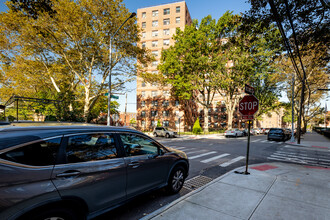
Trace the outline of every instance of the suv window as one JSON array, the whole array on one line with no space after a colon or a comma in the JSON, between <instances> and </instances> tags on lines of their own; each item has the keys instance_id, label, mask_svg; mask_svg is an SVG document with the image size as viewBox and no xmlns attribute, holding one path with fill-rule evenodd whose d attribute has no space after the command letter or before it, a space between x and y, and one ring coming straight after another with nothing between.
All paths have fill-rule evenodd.
<instances>
[{"instance_id":1,"label":"suv window","mask_svg":"<svg viewBox=\"0 0 330 220\"><path fill-rule=\"evenodd\" d=\"M277 134L283 133L283 130L281 129L270 129L269 133L279 133Z\"/></svg>"},{"instance_id":2,"label":"suv window","mask_svg":"<svg viewBox=\"0 0 330 220\"><path fill-rule=\"evenodd\" d=\"M120 137L123 143L124 148L127 156L147 155L150 154L158 154L158 146L151 140L141 136L134 134L121 134Z\"/></svg>"},{"instance_id":3,"label":"suv window","mask_svg":"<svg viewBox=\"0 0 330 220\"><path fill-rule=\"evenodd\" d=\"M67 162L70 163L86 162L90 161L101 160L109 159L117 157L117 151L114 140L113 136L111 134L98 133L94 134L85 134L72 136L68 137L68 144L66 148L66 152Z\"/></svg>"},{"instance_id":4,"label":"suv window","mask_svg":"<svg viewBox=\"0 0 330 220\"><path fill-rule=\"evenodd\" d=\"M38 142L27 145L7 152L0 154L0 158L6 160L18 163L35 166L43 166L54 165L59 147L61 142L61 138L53 138L55 139L51 139Z\"/></svg>"}]
</instances>

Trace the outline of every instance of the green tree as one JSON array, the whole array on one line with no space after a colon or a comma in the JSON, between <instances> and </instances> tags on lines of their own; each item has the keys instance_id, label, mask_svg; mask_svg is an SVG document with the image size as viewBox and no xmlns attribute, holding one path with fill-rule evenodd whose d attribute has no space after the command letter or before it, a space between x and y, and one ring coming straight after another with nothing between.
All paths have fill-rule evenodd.
<instances>
[{"instance_id":1,"label":"green tree","mask_svg":"<svg viewBox=\"0 0 330 220\"><path fill-rule=\"evenodd\" d=\"M194 133L192 134L199 134L203 131L200 125L199 118L197 118L194 124L192 132Z\"/></svg>"},{"instance_id":2,"label":"green tree","mask_svg":"<svg viewBox=\"0 0 330 220\"><path fill-rule=\"evenodd\" d=\"M28 70L21 72L21 79L16 81L7 81L2 85L9 85L5 88L10 88L10 85L19 85L21 90L11 92L20 95L20 91L25 92L23 88L27 87L30 95L35 93L35 89L40 89L39 84L31 88L29 82L35 80L45 82L47 89L51 89L56 93L64 93L68 87L70 91L76 91L78 85L82 87L82 96L83 113L86 120L98 99L107 89L107 79L111 68L113 75L112 79L113 83L112 90L117 91L121 89L126 82L133 80L136 74L135 58L143 63L146 59L145 50L139 48L136 44L139 40L139 27L134 23L135 19L131 19L122 27L113 40L113 58L109 64L109 41L110 37L130 14L121 0L80 0L76 1L64 0L52 1L51 8L56 13L49 13L49 11L40 12L35 16L29 12L27 7L19 7L19 2L6 2L10 10L0 14L0 46L4 46L0 51L0 61L2 73L7 80L20 65L20 69L31 67ZM31 77L24 77L28 73Z\"/></svg>"},{"instance_id":3,"label":"green tree","mask_svg":"<svg viewBox=\"0 0 330 220\"><path fill-rule=\"evenodd\" d=\"M157 123L157 127L161 127L162 126L160 120L158 120Z\"/></svg>"},{"instance_id":4,"label":"green tree","mask_svg":"<svg viewBox=\"0 0 330 220\"><path fill-rule=\"evenodd\" d=\"M176 34L172 37L177 43L162 53L162 61L159 67L163 75L157 75L161 78L157 79L172 86L172 94L180 100L193 100L203 107L204 115L204 131L208 133L208 110L211 106L218 84L213 80L214 78L216 62L215 57L219 45L215 29L216 22L210 15L201 20L199 25L197 20L193 20L192 25L185 27L184 31L177 29Z\"/></svg>"},{"instance_id":5,"label":"green tree","mask_svg":"<svg viewBox=\"0 0 330 220\"><path fill-rule=\"evenodd\" d=\"M217 73L215 80L219 86L217 89L224 99L227 111L228 119L228 129L232 128L233 115L244 90L245 84L251 84L255 89L255 94L260 101L259 114L263 114L274 108L274 101L277 100L278 92L276 87L279 82L276 72L276 67L274 63L279 46L278 38L280 34L274 25L264 29L257 24L252 25L244 23L241 16L234 15L230 12L226 12L217 22L217 27L218 39L222 39L222 43L218 52Z\"/></svg>"}]
</instances>

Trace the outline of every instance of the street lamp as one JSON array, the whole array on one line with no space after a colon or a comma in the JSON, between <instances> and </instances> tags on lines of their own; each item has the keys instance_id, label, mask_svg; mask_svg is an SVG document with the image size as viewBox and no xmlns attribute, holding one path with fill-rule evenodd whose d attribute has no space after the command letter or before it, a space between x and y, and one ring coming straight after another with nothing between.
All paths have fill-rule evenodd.
<instances>
[{"instance_id":1,"label":"street lamp","mask_svg":"<svg viewBox=\"0 0 330 220\"><path fill-rule=\"evenodd\" d=\"M110 33L109 53L109 73L108 92L108 113L107 122L107 126L110 126L111 115L110 111L111 95L111 73L112 67L111 69L112 59L112 39L127 21L132 18L136 16L136 14L137 13L133 12L131 14L121 25L115 32L112 36Z\"/></svg>"}]
</instances>

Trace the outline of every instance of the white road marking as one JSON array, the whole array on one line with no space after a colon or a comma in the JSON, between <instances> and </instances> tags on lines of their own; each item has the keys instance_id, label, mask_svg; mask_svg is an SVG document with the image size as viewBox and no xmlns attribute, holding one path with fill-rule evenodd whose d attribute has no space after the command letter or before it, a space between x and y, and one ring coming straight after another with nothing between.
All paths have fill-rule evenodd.
<instances>
[{"instance_id":1,"label":"white road marking","mask_svg":"<svg viewBox=\"0 0 330 220\"><path fill-rule=\"evenodd\" d=\"M268 143L274 143L274 141L268 141Z\"/></svg>"},{"instance_id":2,"label":"white road marking","mask_svg":"<svg viewBox=\"0 0 330 220\"><path fill-rule=\"evenodd\" d=\"M217 155L219 156L212 157L208 159L201 161L199 162L206 163L207 163L215 160L226 156L231 155L226 153L225 154Z\"/></svg>"},{"instance_id":3,"label":"white road marking","mask_svg":"<svg viewBox=\"0 0 330 220\"><path fill-rule=\"evenodd\" d=\"M184 153L188 154L191 154L204 152L207 150L198 150L196 151L187 151Z\"/></svg>"},{"instance_id":4,"label":"white road marking","mask_svg":"<svg viewBox=\"0 0 330 220\"><path fill-rule=\"evenodd\" d=\"M209 152L202 154L191 157L188 157L188 159L194 159L208 155L212 154L217 153L216 151L212 151L210 152Z\"/></svg>"},{"instance_id":5,"label":"white road marking","mask_svg":"<svg viewBox=\"0 0 330 220\"><path fill-rule=\"evenodd\" d=\"M282 153L275 153L272 155L285 156L292 157L302 159L312 160L321 161L330 162L330 160L325 159L321 158L306 157L308 156L306 155L307 156L299 155L289 155Z\"/></svg>"},{"instance_id":6,"label":"white road marking","mask_svg":"<svg viewBox=\"0 0 330 220\"><path fill-rule=\"evenodd\" d=\"M259 141L263 143L268 142L268 140L267 140L262 140L264 141Z\"/></svg>"},{"instance_id":7,"label":"white road marking","mask_svg":"<svg viewBox=\"0 0 330 220\"><path fill-rule=\"evenodd\" d=\"M244 156L240 156L238 157L237 157L227 162L221 164L218 166L225 167L226 167L233 163L234 163L245 158Z\"/></svg>"},{"instance_id":8,"label":"white road marking","mask_svg":"<svg viewBox=\"0 0 330 220\"><path fill-rule=\"evenodd\" d=\"M261 141L261 139L257 139L252 141L250 142L257 142Z\"/></svg>"}]
</instances>

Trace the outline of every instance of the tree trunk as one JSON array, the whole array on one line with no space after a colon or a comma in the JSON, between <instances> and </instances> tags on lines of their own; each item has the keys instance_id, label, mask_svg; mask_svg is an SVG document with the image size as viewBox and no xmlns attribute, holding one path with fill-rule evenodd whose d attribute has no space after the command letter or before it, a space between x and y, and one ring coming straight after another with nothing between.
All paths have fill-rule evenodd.
<instances>
[{"instance_id":1,"label":"tree trunk","mask_svg":"<svg viewBox=\"0 0 330 220\"><path fill-rule=\"evenodd\" d=\"M84 110L84 116L85 122L88 122L88 118L90 110L90 89L87 87L85 87L85 95Z\"/></svg>"},{"instance_id":2,"label":"tree trunk","mask_svg":"<svg viewBox=\"0 0 330 220\"><path fill-rule=\"evenodd\" d=\"M208 108L205 106L203 106L204 114L204 132L207 133L209 132L208 125Z\"/></svg>"}]
</instances>

